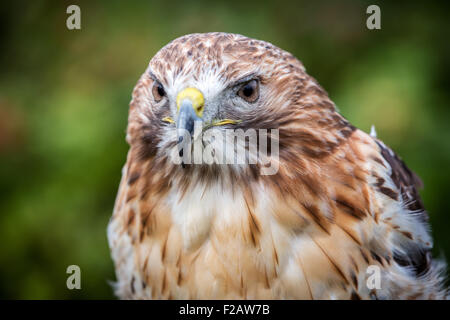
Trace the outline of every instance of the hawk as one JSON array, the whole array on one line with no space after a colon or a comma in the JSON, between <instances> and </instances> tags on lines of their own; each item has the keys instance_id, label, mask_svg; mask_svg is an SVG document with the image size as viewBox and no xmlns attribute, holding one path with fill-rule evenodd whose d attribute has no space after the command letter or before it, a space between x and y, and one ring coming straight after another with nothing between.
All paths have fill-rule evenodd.
<instances>
[{"instance_id":1,"label":"hawk","mask_svg":"<svg viewBox=\"0 0 450 320\"><path fill-rule=\"evenodd\" d=\"M432 244L427 215L419 195L420 180L392 150L374 136L357 129L338 113L334 104L315 79L307 74L302 63L292 55L267 42L227 33L188 34L169 43L153 57L134 89L130 105L126 140L130 146L108 232L109 244L116 271L115 294L122 299L445 299L447 291L443 283L444 263L431 257ZM180 150L180 129L190 133L194 144L194 122L200 122L200 131L268 130L270 142L277 142L278 152L267 153L277 164L276 174L260 174L264 164L259 160L254 163L181 163L174 161L173 150ZM222 150L217 144L216 154L236 151L232 148ZM251 153L249 142L243 148Z\"/></svg>"}]
</instances>

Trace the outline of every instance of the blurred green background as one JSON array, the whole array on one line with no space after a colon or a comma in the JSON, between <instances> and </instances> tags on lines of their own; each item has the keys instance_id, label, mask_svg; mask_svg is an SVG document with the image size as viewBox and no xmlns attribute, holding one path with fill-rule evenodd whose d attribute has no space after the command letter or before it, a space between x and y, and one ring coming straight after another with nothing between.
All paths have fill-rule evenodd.
<instances>
[{"instance_id":1,"label":"blurred green background","mask_svg":"<svg viewBox=\"0 0 450 320\"><path fill-rule=\"evenodd\" d=\"M16 1L0 4L0 298L114 298L107 280L115 279L106 239L106 228L112 209L127 149L124 139L131 91L153 55L170 40L187 33L215 31L233 32L268 41L295 54L329 93L344 115L354 124L366 132L375 123L380 138L393 148L424 181L426 187L421 193L430 215L435 243L435 256L450 255L450 169L450 84L449 7L439 6L426 1L422 4L409 2L347 1L278 2L250 1L178 1L142 2ZM77 3L81 8L81 30L70 31L66 27L66 6ZM377 3L381 8L381 30L367 30L366 25L366 7ZM81 266L81 290L67 290L65 269L72 264Z\"/></svg>"}]
</instances>

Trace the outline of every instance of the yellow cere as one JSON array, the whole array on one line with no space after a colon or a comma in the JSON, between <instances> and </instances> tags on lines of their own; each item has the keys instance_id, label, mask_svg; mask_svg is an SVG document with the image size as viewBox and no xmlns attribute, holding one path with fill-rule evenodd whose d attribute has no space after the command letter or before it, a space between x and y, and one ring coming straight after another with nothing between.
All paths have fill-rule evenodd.
<instances>
[{"instance_id":1,"label":"yellow cere","mask_svg":"<svg viewBox=\"0 0 450 320\"><path fill-rule=\"evenodd\" d=\"M181 106L182 101L186 99L190 100L194 109L194 110L198 117L202 117L204 108L204 97L202 93L198 89L194 88L187 88L183 90L177 95L176 105L177 103L177 109L179 110Z\"/></svg>"}]
</instances>

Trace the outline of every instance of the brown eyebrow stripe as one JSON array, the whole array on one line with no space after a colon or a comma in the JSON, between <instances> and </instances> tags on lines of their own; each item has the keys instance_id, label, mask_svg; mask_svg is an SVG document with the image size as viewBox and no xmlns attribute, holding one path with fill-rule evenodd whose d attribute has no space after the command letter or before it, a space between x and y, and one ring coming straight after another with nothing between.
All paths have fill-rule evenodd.
<instances>
[{"instance_id":1,"label":"brown eyebrow stripe","mask_svg":"<svg viewBox=\"0 0 450 320\"><path fill-rule=\"evenodd\" d=\"M230 83L227 87L227 89L238 85L241 84L248 82L252 80L256 80L260 81L260 76L257 72L253 72L251 73L241 77L238 79Z\"/></svg>"},{"instance_id":2,"label":"brown eyebrow stripe","mask_svg":"<svg viewBox=\"0 0 450 320\"><path fill-rule=\"evenodd\" d=\"M158 83L162 84L162 83L155 75L152 71L148 71L149 76L151 77L153 81L157 81Z\"/></svg>"}]
</instances>

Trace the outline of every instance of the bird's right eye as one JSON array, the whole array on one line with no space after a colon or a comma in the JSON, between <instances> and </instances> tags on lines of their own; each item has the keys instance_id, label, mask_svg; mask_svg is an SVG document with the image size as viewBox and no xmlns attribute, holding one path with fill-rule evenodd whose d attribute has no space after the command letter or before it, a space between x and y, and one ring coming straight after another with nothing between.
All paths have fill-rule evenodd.
<instances>
[{"instance_id":1,"label":"bird's right eye","mask_svg":"<svg viewBox=\"0 0 450 320\"><path fill-rule=\"evenodd\" d=\"M162 84L157 81L155 81L152 89L152 93L155 101L158 102L162 100L166 94L164 88Z\"/></svg>"}]
</instances>

